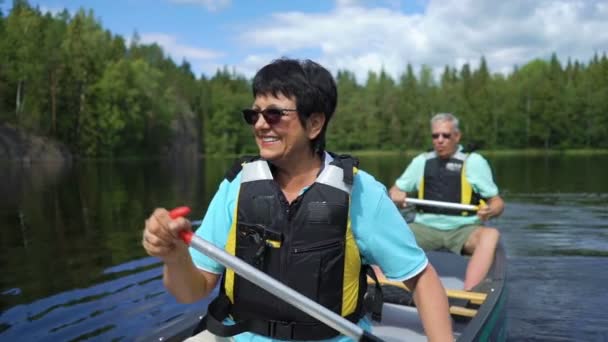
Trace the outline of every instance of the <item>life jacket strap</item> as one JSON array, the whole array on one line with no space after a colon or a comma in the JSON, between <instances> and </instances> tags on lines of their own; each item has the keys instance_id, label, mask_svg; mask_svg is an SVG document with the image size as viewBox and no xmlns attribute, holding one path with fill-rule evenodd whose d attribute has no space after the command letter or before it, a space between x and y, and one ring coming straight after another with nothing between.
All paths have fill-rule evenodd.
<instances>
[{"instance_id":1,"label":"life jacket strap","mask_svg":"<svg viewBox=\"0 0 608 342\"><path fill-rule=\"evenodd\" d=\"M343 182L349 185L353 185L354 175L353 169L359 165L359 160L349 155L338 155L331 153L331 154L334 159L333 164L337 165L342 167L343 171Z\"/></svg>"},{"instance_id":2,"label":"life jacket strap","mask_svg":"<svg viewBox=\"0 0 608 342\"><path fill-rule=\"evenodd\" d=\"M365 265L366 272L365 273L371 277L374 281L374 290L372 291L368 290L364 298L364 308L365 312L369 312L371 314L371 318L377 322L381 322L382 318L382 308L384 301L382 289L381 285L373 269L369 265Z\"/></svg>"},{"instance_id":3,"label":"life jacket strap","mask_svg":"<svg viewBox=\"0 0 608 342\"><path fill-rule=\"evenodd\" d=\"M288 322L272 320L258 319L253 319L238 321L233 325L226 325L222 322L228 317L231 306L229 299L221 293L209 304L207 313L193 333L197 334L204 330L208 330L215 335L223 337L230 337L245 332L250 332L275 339L286 340L319 340L331 338L339 335L339 332L321 322ZM344 318L352 322L358 321L360 315L352 314Z\"/></svg>"},{"instance_id":4,"label":"life jacket strap","mask_svg":"<svg viewBox=\"0 0 608 342\"><path fill-rule=\"evenodd\" d=\"M203 318L193 332L193 336L203 331L208 330L217 336L228 337L238 334L244 331L243 327L237 324L229 326L223 324L223 320L228 317L231 304L228 298L224 293L220 293L208 306L206 315Z\"/></svg>"}]
</instances>

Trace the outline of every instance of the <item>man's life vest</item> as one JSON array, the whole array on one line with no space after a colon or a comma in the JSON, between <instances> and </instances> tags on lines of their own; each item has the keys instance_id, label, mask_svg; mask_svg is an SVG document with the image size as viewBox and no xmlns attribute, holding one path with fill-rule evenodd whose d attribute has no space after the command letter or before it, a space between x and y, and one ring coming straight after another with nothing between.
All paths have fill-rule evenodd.
<instances>
[{"instance_id":1,"label":"man's life vest","mask_svg":"<svg viewBox=\"0 0 608 342\"><path fill-rule=\"evenodd\" d=\"M465 162L469 154L458 150L451 158L443 159L438 156L435 151L427 152L423 176L418 187L417 197L421 199L466 204L478 205L483 202L481 195L474 191L466 176L466 169ZM463 216L467 216L476 213L473 211L466 211L455 209L441 208L433 206L417 205L418 212Z\"/></svg>"},{"instance_id":2,"label":"man's life vest","mask_svg":"<svg viewBox=\"0 0 608 342\"><path fill-rule=\"evenodd\" d=\"M356 322L364 315L363 298L366 291L366 266L362 265L361 258L352 230L350 220L350 198L357 161L350 156L334 156L334 161L325 166L313 184L289 205L273 175L269 163L262 159L250 158L239 164L226 176L230 181L242 170L241 181L237 204L225 249L229 253L236 256L309 298L351 321ZM246 331L282 340L318 340L338 336L338 332L238 275L228 268L223 275L220 295L208 306L208 313L203 322L207 329L216 335L226 337ZM235 321L235 325L224 325L221 321L230 316Z\"/></svg>"}]
</instances>

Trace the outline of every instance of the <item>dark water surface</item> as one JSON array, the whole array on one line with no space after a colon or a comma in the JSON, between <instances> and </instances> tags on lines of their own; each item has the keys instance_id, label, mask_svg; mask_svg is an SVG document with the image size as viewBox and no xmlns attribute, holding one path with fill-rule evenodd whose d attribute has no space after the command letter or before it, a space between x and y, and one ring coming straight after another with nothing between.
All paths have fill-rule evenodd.
<instances>
[{"instance_id":1,"label":"dark water surface","mask_svg":"<svg viewBox=\"0 0 608 342\"><path fill-rule=\"evenodd\" d=\"M160 265L156 259L147 257L140 244L143 221L154 208L189 204L200 219L231 159L204 159L199 161L82 162L68 166L53 164L0 164L0 340L43 341L128 341L202 303L187 305L178 304L162 287ZM511 340L608 341L608 200L608 155L590 156L503 156L489 157L507 206L504 215L491 223L500 228L508 257L508 292L509 335ZM361 168L373 174L386 185L404 170L407 157L362 157Z\"/></svg>"}]
</instances>

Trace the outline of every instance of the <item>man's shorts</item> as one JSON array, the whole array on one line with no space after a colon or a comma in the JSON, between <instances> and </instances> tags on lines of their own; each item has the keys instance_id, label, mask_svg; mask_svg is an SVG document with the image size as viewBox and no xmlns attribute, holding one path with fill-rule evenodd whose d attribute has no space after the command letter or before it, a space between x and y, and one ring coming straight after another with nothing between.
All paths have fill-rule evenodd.
<instances>
[{"instance_id":1,"label":"man's shorts","mask_svg":"<svg viewBox=\"0 0 608 342\"><path fill-rule=\"evenodd\" d=\"M470 235L475 229L481 227L478 225L465 225L455 229L449 230L443 230L434 228L422 224L411 222L409 226L414 234L417 243L423 250L427 251L443 249L447 249L456 254L462 254L464 246Z\"/></svg>"}]
</instances>

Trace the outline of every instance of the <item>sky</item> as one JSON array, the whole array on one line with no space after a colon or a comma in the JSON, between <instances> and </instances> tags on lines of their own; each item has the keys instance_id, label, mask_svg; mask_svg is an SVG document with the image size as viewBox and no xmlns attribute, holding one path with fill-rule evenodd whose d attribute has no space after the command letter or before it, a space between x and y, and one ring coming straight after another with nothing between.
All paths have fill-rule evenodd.
<instances>
[{"instance_id":1,"label":"sky","mask_svg":"<svg viewBox=\"0 0 608 342\"><path fill-rule=\"evenodd\" d=\"M397 80L409 63L418 71L421 65L431 66L437 77L446 65L459 68L466 62L475 68L483 55L492 72L508 73L536 58L548 59L554 51L563 63L570 59L586 63L595 55L608 52L608 0L390 0L289 0L50 0L42 1L30 0L30 4L55 14L65 8L73 13L80 8L91 9L104 28L129 40L136 31L143 43L158 43L177 64L186 59L197 76L211 76L220 68L226 67L250 78L259 68L280 56L313 59L334 72L345 69L355 73L358 80L363 82L368 72L384 70ZM10 10L12 0L5 0L2 6L5 16Z\"/></svg>"}]
</instances>

